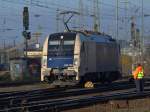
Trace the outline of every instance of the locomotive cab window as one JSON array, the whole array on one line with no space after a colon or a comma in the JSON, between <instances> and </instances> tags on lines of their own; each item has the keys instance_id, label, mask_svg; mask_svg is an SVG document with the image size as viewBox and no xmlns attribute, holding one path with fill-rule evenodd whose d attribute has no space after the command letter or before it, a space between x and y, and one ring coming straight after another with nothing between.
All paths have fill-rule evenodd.
<instances>
[{"instance_id":1,"label":"locomotive cab window","mask_svg":"<svg viewBox=\"0 0 150 112\"><path fill-rule=\"evenodd\" d=\"M50 36L49 41L49 47L48 45L49 49L48 52L49 56L73 56L74 50L74 46L76 34L72 33L65 33L67 34L63 33L64 34L59 33L58 34L54 34Z\"/></svg>"}]
</instances>

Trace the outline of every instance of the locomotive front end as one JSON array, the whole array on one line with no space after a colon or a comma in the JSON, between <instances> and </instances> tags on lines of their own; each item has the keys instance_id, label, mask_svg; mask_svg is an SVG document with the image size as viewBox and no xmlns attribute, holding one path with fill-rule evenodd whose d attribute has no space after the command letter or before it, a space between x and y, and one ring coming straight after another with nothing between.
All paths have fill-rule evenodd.
<instances>
[{"instance_id":1,"label":"locomotive front end","mask_svg":"<svg viewBox=\"0 0 150 112\"><path fill-rule=\"evenodd\" d=\"M56 33L51 35L50 34L48 41L48 50L46 62L47 69L45 69L45 74L43 76L43 80L44 80L52 84L57 85L70 85L75 84L78 78L77 74L78 74L74 65L74 49L75 43L76 33Z\"/></svg>"}]
</instances>

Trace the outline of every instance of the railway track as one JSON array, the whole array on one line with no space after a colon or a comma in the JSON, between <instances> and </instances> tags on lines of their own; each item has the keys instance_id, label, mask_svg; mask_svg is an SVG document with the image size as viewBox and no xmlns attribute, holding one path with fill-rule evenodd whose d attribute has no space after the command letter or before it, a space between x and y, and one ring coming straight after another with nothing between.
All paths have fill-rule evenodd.
<instances>
[{"instance_id":1,"label":"railway track","mask_svg":"<svg viewBox=\"0 0 150 112\"><path fill-rule=\"evenodd\" d=\"M123 99L137 98L137 97L139 98L144 97L148 95L150 95L150 91L148 92L146 92L140 95L136 94L136 92L123 92L110 94L104 95L89 96L85 97L77 98L68 98L61 100L62 99L54 100L49 100L36 102L28 104L25 104L19 107L13 107L6 110L1 110L0 112L6 112L4 111L11 112L43 112L41 111L45 112L48 111L57 112L64 110L71 109L79 107L87 106L93 104L101 102L105 102L110 100Z\"/></svg>"},{"instance_id":2,"label":"railway track","mask_svg":"<svg viewBox=\"0 0 150 112\"><path fill-rule=\"evenodd\" d=\"M68 87L54 88L41 89L37 89L29 91L22 91L8 92L0 92L0 99L3 98L14 97L17 96L15 97L22 96L33 94L40 94L48 92L48 93L51 92L51 93L55 92L62 91L70 89L76 89L80 88L80 86L77 86L73 87ZM120 81L122 82L116 82L112 84L114 85L118 85L123 84L128 85L129 84L128 81L123 81L125 82ZM102 86L103 87L108 86L108 84L102 84L104 85L98 84L94 86L98 87Z\"/></svg>"},{"instance_id":3,"label":"railway track","mask_svg":"<svg viewBox=\"0 0 150 112\"><path fill-rule=\"evenodd\" d=\"M83 89L79 88L73 89L74 88L67 89L63 88L59 89L49 90L48 89L41 91L43 90L28 91L19 93L14 93L7 95L9 96L5 95L2 94L0 95L4 97L0 97L0 109L4 111L5 110L10 110L12 112L12 111L17 112L18 110L13 111L15 110L13 109L19 109L19 110L25 107L32 107L31 111L35 106L36 105L42 105L50 101L54 103L54 102L56 103L62 101L67 98L74 99L75 97L73 96L79 96L80 99L80 96L84 97L89 95L93 95L97 93L100 93L107 92L107 94L112 92L113 91L117 91L126 90L130 88L134 88L135 87L133 83L123 82L116 82L116 83L109 85L103 85L99 87L92 89ZM144 85L146 86L150 85L148 82Z\"/></svg>"},{"instance_id":4,"label":"railway track","mask_svg":"<svg viewBox=\"0 0 150 112\"><path fill-rule=\"evenodd\" d=\"M14 82L10 81L11 82L0 82L0 87L4 87L2 88L7 87L14 87L26 85L35 84L39 84L41 82L37 81L31 81L33 82L29 81L21 81L23 82L19 81Z\"/></svg>"},{"instance_id":5,"label":"railway track","mask_svg":"<svg viewBox=\"0 0 150 112\"><path fill-rule=\"evenodd\" d=\"M21 96L33 94L41 94L47 92L52 92L53 93L54 92L63 91L67 89L70 89L68 88L62 87L64 88L58 88L60 89L55 88L51 88L41 89L37 89L29 91L22 91L8 92L0 93L0 99L5 98L12 97L14 97L17 96L15 97L19 96L17 97Z\"/></svg>"}]
</instances>

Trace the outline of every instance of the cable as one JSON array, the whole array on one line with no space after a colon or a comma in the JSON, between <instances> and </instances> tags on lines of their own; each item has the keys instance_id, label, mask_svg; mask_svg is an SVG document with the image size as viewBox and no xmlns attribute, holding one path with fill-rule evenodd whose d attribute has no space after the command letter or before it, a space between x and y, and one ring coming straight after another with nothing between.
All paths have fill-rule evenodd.
<instances>
[{"instance_id":1,"label":"cable","mask_svg":"<svg viewBox=\"0 0 150 112\"><path fill-rule=\"evenodd\" d=\"M43 15L51 16L52 19L56 19L56 15L51 13L55 13L57 9L59 7L60 10L73 10L78 11L78 9L76 8L74 8L67 6L55 3L51 4L52 5L45 4L45 2L37 0L32 0L32 5L30 0L30 2L28 1L23 0L25 1L20 0L22 1L18 0L20 1L16 0L2 0L0 1L16 4L17 4L25 5L30 6L28 7L32 9L32 7L38 7L42 9L48 9L47 13L45 11L41 12L43 13L38 15L45 16ZM102 19L104 19L104 18L109 20L109 19L113 20L114 16L115 15L108 14L108 12L104 13L106 11L103 11L104 14L103 15ZM106 3L107 2L99 2L99 4L103 4L104 6L111 7L115 7L115 5ZM93 11L89 11L89 13L87 13L83 12L85 13L84 16L88 17L88 20L93 13ZM37 14L38 13L31 10L31 13ZM125 10L125 8L119 7L119 9L124 10ZM34 16L35 15L31 15L30 18L32 19ZM119 21L123 20L120 17ZM51 21L53 20L48 20L52 22L55 20ZM72 22L68 23L72 25ZM87 1L91 1L93 0L89 0ZM23 15L19 15L17 16L21 16ZM30 24L32 25L35 23L31 24L33 23ZM86 9L83 10L86 11ZM48 12L50 14L47 14ZM41 18L40 16L39 19ZM88 3L87 5L89 5ZM55 7L56 5L57 7ZM14 21L13 19L12 21Z\"/></svg>"},{"instance_id":2,"label":"cable","mask_svg":"<svg viewBox=\"0 0 150 112\"><path fill-rule=\"evenodd\" d=\"M53 5L57 6L56 8L55 6L55 8L48 5L43 5L42 3L44 2L39 1L37 2L42 4L37 4L33 2L31 3L33 4L30 4L31 5L43 8L49 9L54 9L56 12L56 10L58 7L59 5L60 7L58 8L61 10L65 10L65 9L70 10L74 9L72 10L77 11L79 10L76 8L69 7L65 7L62 5L58 4L54 3L56 4L53 3ZM3 1L12 3L23 4L21 5L26 4L28 3L23 2L16 2L9 0L0 0ZM82 16L90 16L94 13L91 11L90 13L92 14L85 14ZM63 7L63 8L59 8L61 7ZM83 10L86 11L86 9ZM28 4L29 6L29 2ZM51 11L52 10L50 10L50 11Z\"/></svg>"},{"instance_id":3,"label":"cable","mask_svg":"<svg viewBox=\"0 0 150 112\"><path fill-rule=\"evenodd\" d=\"M117 7L114 5L103 2L99 2L97 3L102 4L106 6ZM124 10L125 10L125 8L119 7L117 8ZM92 1L94 0L87 0L91 2Z\"/></svg>"}]
</instances>

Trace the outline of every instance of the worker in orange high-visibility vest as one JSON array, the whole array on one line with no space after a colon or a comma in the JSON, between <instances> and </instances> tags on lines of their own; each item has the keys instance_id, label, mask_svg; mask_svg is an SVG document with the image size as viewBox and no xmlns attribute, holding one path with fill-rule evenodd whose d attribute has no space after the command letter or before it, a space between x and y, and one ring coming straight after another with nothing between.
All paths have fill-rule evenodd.
<instances>
[{"instance_id":1,"label":"worker in orange high-visibility vest","mask_svg":"<svg viewBox=\"0 0 150 112\"><path fill-rule=\"evenodd\" d=\"M140 93L144 91L144 85L143 76L144 78L143 67L142 68L141 64L137 64L137 66L135 70L134 72L133 70L133 75L135 82L137 93Z\"/></svg>"}]
</instances>

